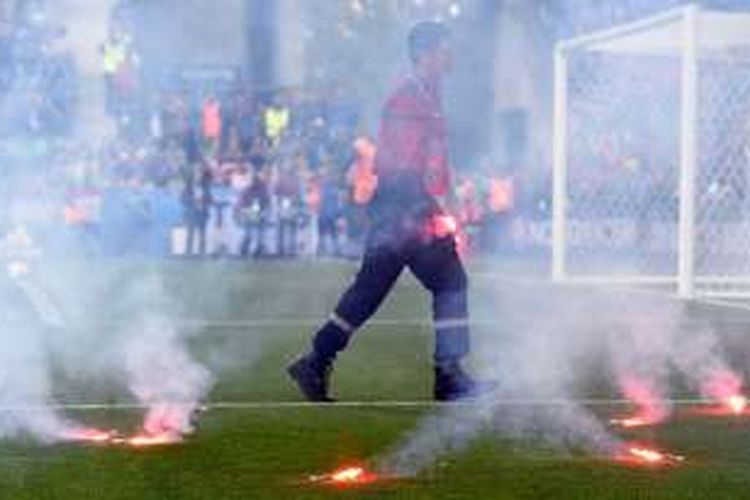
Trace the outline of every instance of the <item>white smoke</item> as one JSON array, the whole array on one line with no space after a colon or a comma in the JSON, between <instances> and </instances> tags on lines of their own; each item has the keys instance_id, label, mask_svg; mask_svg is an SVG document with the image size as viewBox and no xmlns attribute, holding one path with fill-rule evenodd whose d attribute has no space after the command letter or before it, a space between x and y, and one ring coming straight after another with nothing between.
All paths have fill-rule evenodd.
<instances>
[{"instance_id":1,"label":"white smoke","mask_svg":"<svg viewBox=\"0 0 750 500\"><path fill-rule=\"evenodd\" d=\"M612 367L612 375L621 394L637 407L637 416L642 422L657 423L667 418L673 412L670 400L669 373L670 350L675 338L679 312L676 308L674 301L639 297L621 301L621 318L617 321L617 325L608 332L609 357Z\"/></svg>"},{"instance_id":2,"label":"white smoke","mask_svg":"<svg viewBox=\"0 0 750 500\"><path fill-rule=\"evenodd\" d=\"M669 380L670 368L677 368L695 390L705 390L707 379L731 385L731 370L721 356L717 337L707 329L685 324L684 318L690 314L679 301L665 295L612 290L574 289L555 289L548 285L515 286L513 295L503 297L493 305L490 300L475 309L493 314L498 324L497 331L477 339L482 377L496 379L500 386L495 393L464 404L449 405L428 416L394 448L377 460L380 470L397 475L411 475L433 465L444 455L465 449L478 439L509 439L557 449L560 453L583 452L606 458L616 458L626 451L627 444L584 403L588 395L581 392L582 384L595 379L599 391L612 381L636 407L647 405L664 419L671 412ZM633 387L654 389L639 399L637 392L627 385L634 379Z\"/></svg>"},{"instance_id":3,"label":"white smoke","mask_svg":"<svg viewBox=\"0 0 750 500\"><path fill-rule=\"evenodd\" d=\"M213 378L208 369L194 359L188 349L189 332L176 323L181 308L165 286L157 270L142 264L136 269L128 262L125 272L117 272L114 265L90 288L86 288L84 276L75 276L75 266L41 265L40 254L21 225L10 233L3 246L4 265L8 267L0 275L0 307L3 319L0 331L0 438L30 436L45 442L74 439L90 435L87 428L64 416L53 397L56 388L51 375L53 368L73 373L84 386L95 387L100 380L106 380L126 391L144 408L143 430L147 435L167 434L176 439L193 430L193 419L211 387ZM92 327L104 316L120 317L120 321L106 329ZM92 291L99 291L113 296L92 298ZM56 290L55 279L65 288Z\"/></svg>"},{"instance_id":4,"label":"white smoke","mask_svg":"<svg viewBox=\"0 0 750 500\"><path fill-rule=\"evenodd\" d=\"M128 320L120 323L113 336L117 339L109 349L110 360L122 370L127 388L140 404L147 408L142 430L150 434L166 433L178 436L194 431L192 417L200 408L213 382L213 378L208 369L192 357L187 345L187 333L176 324L180 309L179 305L170 295L157 270L147 268L135 276L120 275L116 279L125 281L120 283L119 311Z\"/></svg>"},{"instance_id":5,"label":"white smoke","mask_svg":"<svg viewBox=\"0 0 750 500\"><path fill-rule=\"evenodd\" d=\"M127 327L133 329L134 335L126 337L123 345L124 365L127 375L128 390L148 409L143 425L144 431L151 434L168 433L186 434L193 431L192 415L199 410L212 382L212 377L208 370L192 358L174 326L165 318L148 317Z\"/></svg>"},{"instance_id":6,"label":"white smoke","mask_svg":"<svg viewBox=\"0 0 750 500\"><path fill-rule=\"evenodd\" d=\"M0 438L17 437L31 437L47 442L63 440L80 431L84 427L62 415L54 405L53 392L47 336L50 328L61 324L62 318L42 293L22 274L12 277L3 269L0 275L0 309L3 323L0 329Z\"/></svg>"}]
</instances>

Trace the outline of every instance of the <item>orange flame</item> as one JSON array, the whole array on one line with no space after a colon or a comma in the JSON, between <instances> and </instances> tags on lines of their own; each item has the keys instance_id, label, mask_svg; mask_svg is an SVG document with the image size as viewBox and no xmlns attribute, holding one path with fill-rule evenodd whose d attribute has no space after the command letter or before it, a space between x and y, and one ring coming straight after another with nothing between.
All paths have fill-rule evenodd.
<instances>
[{"instance_id":1,"label":"orange flame","mask_svg":"<svg viewBox=\"0 0 750 500\"><path fill-rule=\"evenodd\" d=\"M350 483L354 482L358 482L363 476L365 472L363 468L359 467L349 467L335 472L331 475L331 479L335 482Z\"/></svg>"},{"instance_id":2,"label":"orange flame","mask_svg":"<svg viewBox=\"0 0 750 500\"><path fill-rule=\"evenodd\" d=\"M644 461L648 463L659 463L665 461L665 456L661 453L657 451L645 448L631 447L629 451L631 455Z\"/></svg>"},{"instance_id":3,"label":"orange flame","mask_svg":"<svg viewBox=\"0 0 750 500\"><path fill-rule=\"evenodd\" d=\"M627 429L650 426L660 423L664 419L646 415L640 415L636 416L623 418L614 418L610 420L610 425L619 426Z\"/></svg>"},{"instance_id":4,"label":"orange flame","mask_svg":"<svg viewBox=\"0 0 750 500\"><path fill-rule=\"evenodd\" d=\"M690 414L710 417L721 417L734 416L738 417L750 414L748 407L748 397L739 394L735 394L723 398L717 403L705 405L690 410Z\"/></svg>"},{"instance_id":5,"label":"orange flame","mask_svg":"<svg viewBox=\"0 0 750 500\"><path fill-rule=\"evenodd\" d=\"M143 432L125 439L121 442L126 445L138 448L167 445L176 444L181 443L183 439L181 435L169 432L166 432L154 434Z\"/></svg>"},{"instance_id":6,"label":"orange flame","mask_svg":"<svg viewBox=\"0 0 750 500\"><path fill-rule=\"evenodd\" d=\"M736 415L742 415L745 411L747 407L748 402L746 397L741 395L732 395L726 399L725 403L729 410Z\"/></svg>"},{"instance_id":7,"label":"orange flame","mask_svg":"<svg viewBox=\"0 0 750 500\"><path fill-rule=\"evenodd\" d=\"M675 455L664 452L639 444L629 444L624 446L622 451L614 459L625 464L637 465L656 466L673 466L678 464L684 462L685 458L683 456Z\"/></svg>"},{"instance_id":8,"label":"orange flame","mask_svg":"<svg viewBox=\"0 0 750 500\"><path fill-rule=\"evenodd\" d=\"M81 428L79 429L69 429L62 432L60 436L61 439L67 441L73 441L97 443L108 443L113 441L117 436L117 432L113 430L106 431L93 428Z\"/></svg>"},{"instance_id":9,"label":"orange flame","mask_svg":"<svg viewBox=\"0 0 750 500\"><path fill-rule=\"evenodd\" d=\"M330 474L316 475L310 476L309 481L313 483L334 485L343 487L350 486L368 484L378 480L380 478L375 473L371 472L360 466L349 466L338 469Z\"/></svg>"}]
</instances>

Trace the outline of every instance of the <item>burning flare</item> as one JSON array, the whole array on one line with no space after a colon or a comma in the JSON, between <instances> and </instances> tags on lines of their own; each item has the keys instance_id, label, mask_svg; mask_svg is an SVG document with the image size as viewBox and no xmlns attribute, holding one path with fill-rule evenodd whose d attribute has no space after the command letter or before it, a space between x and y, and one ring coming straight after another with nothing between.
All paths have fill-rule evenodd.
<instances>
[{"instance_id":1,"label":"burning flare","mask_svg":"<svg viewBox=\"0 0 750 500\"><path fill-rule=\"evenodd\" d=\"M644 413L632 417L614 418L610 420L610 425L626 428L626 429L643 427L655 425L660 423L663 421L663 417L648 414L647 412L642 412Z\"/></svg>"},{"instance_id":2,"label":"burning flare","mask_svg":"<svg viewBox=\"0 0 750 500\"><path fill-rule=\"evenodd\" d=\"M93 428L75 428L64 430L60 435L60 439L64 441L77 442L104 443L110 443L117 439L118 433L114 430L110 430L106 431Z\"/></svg>"},{"instance_id":3,"label":"burning flare","mask_svg":"<svg viewBox=\"0 0 750 500\"><path fill-rule=\"evenodd\" d=\"M693 409L689 412L694 415L713 417L739 417L745 415L750 415L750 410L748 407L748 398L740 394L726 397L716 403L704 405L698 408Z\"/></svg>"},{"instance_id":4,"label":"burning flare","mask_svg":"<svg viewBox=\"0 0 750 500\"><path fill-rule=\"evenodd\" d=\"M331 479L336 482L343 482L347 483L352 482L358 482L362 478L365 473L364 469L360 467L352 467L350 468L346 468L332 474Z\"/></svg>"},{"instance_id":5,"label":"burning flare","mask_svg":"<svg viewBox=\"0 0 750 500\"><path fill-rule=\"evenodd\" d=\"M706 416L741 416L749 413L747 397L742 393L743 383L741 377L730 370L725 370L713 374L701 387L701 394L715 402L715 404L709 405L696 409L693 413Z\"/></svg>"},{"instance_id":6,"label":"burning flare","mask_svg":"<svg viewBox=\"0 0 750 500\"><path fill-rule=\"evenodd\" d=\"M671 454L643 445L630 443L623 446L622 450L614 457L615 460L622 463L635 466L674 466L686 461L683 456Z\"/></svg>"},{"instance_id":7,"label":"burning flare","mask_svg":"<svg viewBox=\"0 0 750 500\"><path fill-rule=\"evenodd\" d=\"M630 376L621 377L620 384L623 393L638 409L636 415L629 417L620 417L609 420L611 425L627 428L634 428L655 425L665 421L668 417L670 413L670 409L658 392L649 382L638 377Z\"/></svg>"},{"instance_id":8,"label":"burning flare","mask_svg":"<svg viewBox=\"0 0 750 500\"><path fill-rule=\"evenodd\" d=\"M342 487L369 484L374 482L380 479L378 475L372 472L368 471L363 467L359 466L348 466L336 470L330 473L319 475L314 475L309 477L309 482L319 484L333 485Z\"/></svg>"},{"instance_id":9,"label":"burning flare","mask_svg":"<svg viewBox=\"0 0 750 500\"><path fill-rule=\"evenodd\" d=\"M742 395L734 395L727 398L725 402L726 406L736 415L741 415L746 411L748 402L746 397Z\"/></svg>"},{"instance_id":10,"label":"burning flare","mask_svg":"<svg viewBox=\"0 0 750 500\"><path fill-rule=\"evenodd\" d=\"M156 434L150 434L145 432L141 432L131 437L122 440L122 444L138 448L176 444L181 443L183 439L182 435L174 433L165 432Z\"/></svg>"},{"instance_id":11,"label":"burning flare","mask_svg":"<svg viewBox=\"0 0 750 500\"><path fill-rule=\"evenodd\" d=\"M178 405L157 405L149 409L144 419L142 430L133 436L117 441L121 444L139 448L177 444L183 442L184 436L194 431L197 418L200 412L205 411L205 407L201 406L194 408L190 406Z\"/></svg>"},{"instance_id":12,"label":"burning flare","mask_svg":"<svg viewBox=\"0 0 750 500\"><path fill-rule=\"evenodd\" d=\"M743 382L739 375L729 370L725 370L713 374L701 387L701 391L703 395L716 401L732 414L741 415L746 409L747 405L747 401L746 397L742 395L742 390Z\"/></svg>"}]
</instances>

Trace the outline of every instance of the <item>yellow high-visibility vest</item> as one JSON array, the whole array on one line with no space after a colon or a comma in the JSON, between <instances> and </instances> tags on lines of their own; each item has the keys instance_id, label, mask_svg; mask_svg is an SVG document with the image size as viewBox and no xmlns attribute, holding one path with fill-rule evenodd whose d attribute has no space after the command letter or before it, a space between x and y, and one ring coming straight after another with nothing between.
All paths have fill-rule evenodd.
<instances>
[{"instance_id":1,"label":"yellow high-visibility vest","mask_svg":"<svg viewBox=\"0 0 750 500\"><path fill-rule=\"evenodd\" d=\"M105 74L115 74L123 63L124 64L127 58L127 48L125 44L116 42L108 42L104 44L103 53L103 67Z\"/></svg>"},{"instance_id":2,"label":"yellow high-visibility vest","mask_svg":"<svg viewBox=\"0 0 750 500\"><path fill-rule=\"evenodd\" d=\"M288 108L280 108L268 107L265 112L265 122L266 136L271 139L278 139L282 134L288 125L290 118L290 113Z\"/></svg>"}]
</instances>

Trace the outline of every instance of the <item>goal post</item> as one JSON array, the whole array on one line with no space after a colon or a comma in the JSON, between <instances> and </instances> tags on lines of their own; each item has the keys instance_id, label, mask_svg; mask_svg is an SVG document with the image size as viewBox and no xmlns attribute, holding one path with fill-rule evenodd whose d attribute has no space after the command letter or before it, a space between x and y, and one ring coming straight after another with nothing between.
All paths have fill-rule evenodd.
<instances>
[{"instance_id":1,"label":"goal post","mask_svg":"<svg viewBox=\"0 0 750 500\"><path fill-rule=\"evenodd\" d=\"M555 47L554 92L552 275L556 282L584 281L605 283L668 284L683 298L705 295L750 298L750 67L750 14L709 11L690 5L638 21L561 42Z\"/></svg>"}]
</instances>

